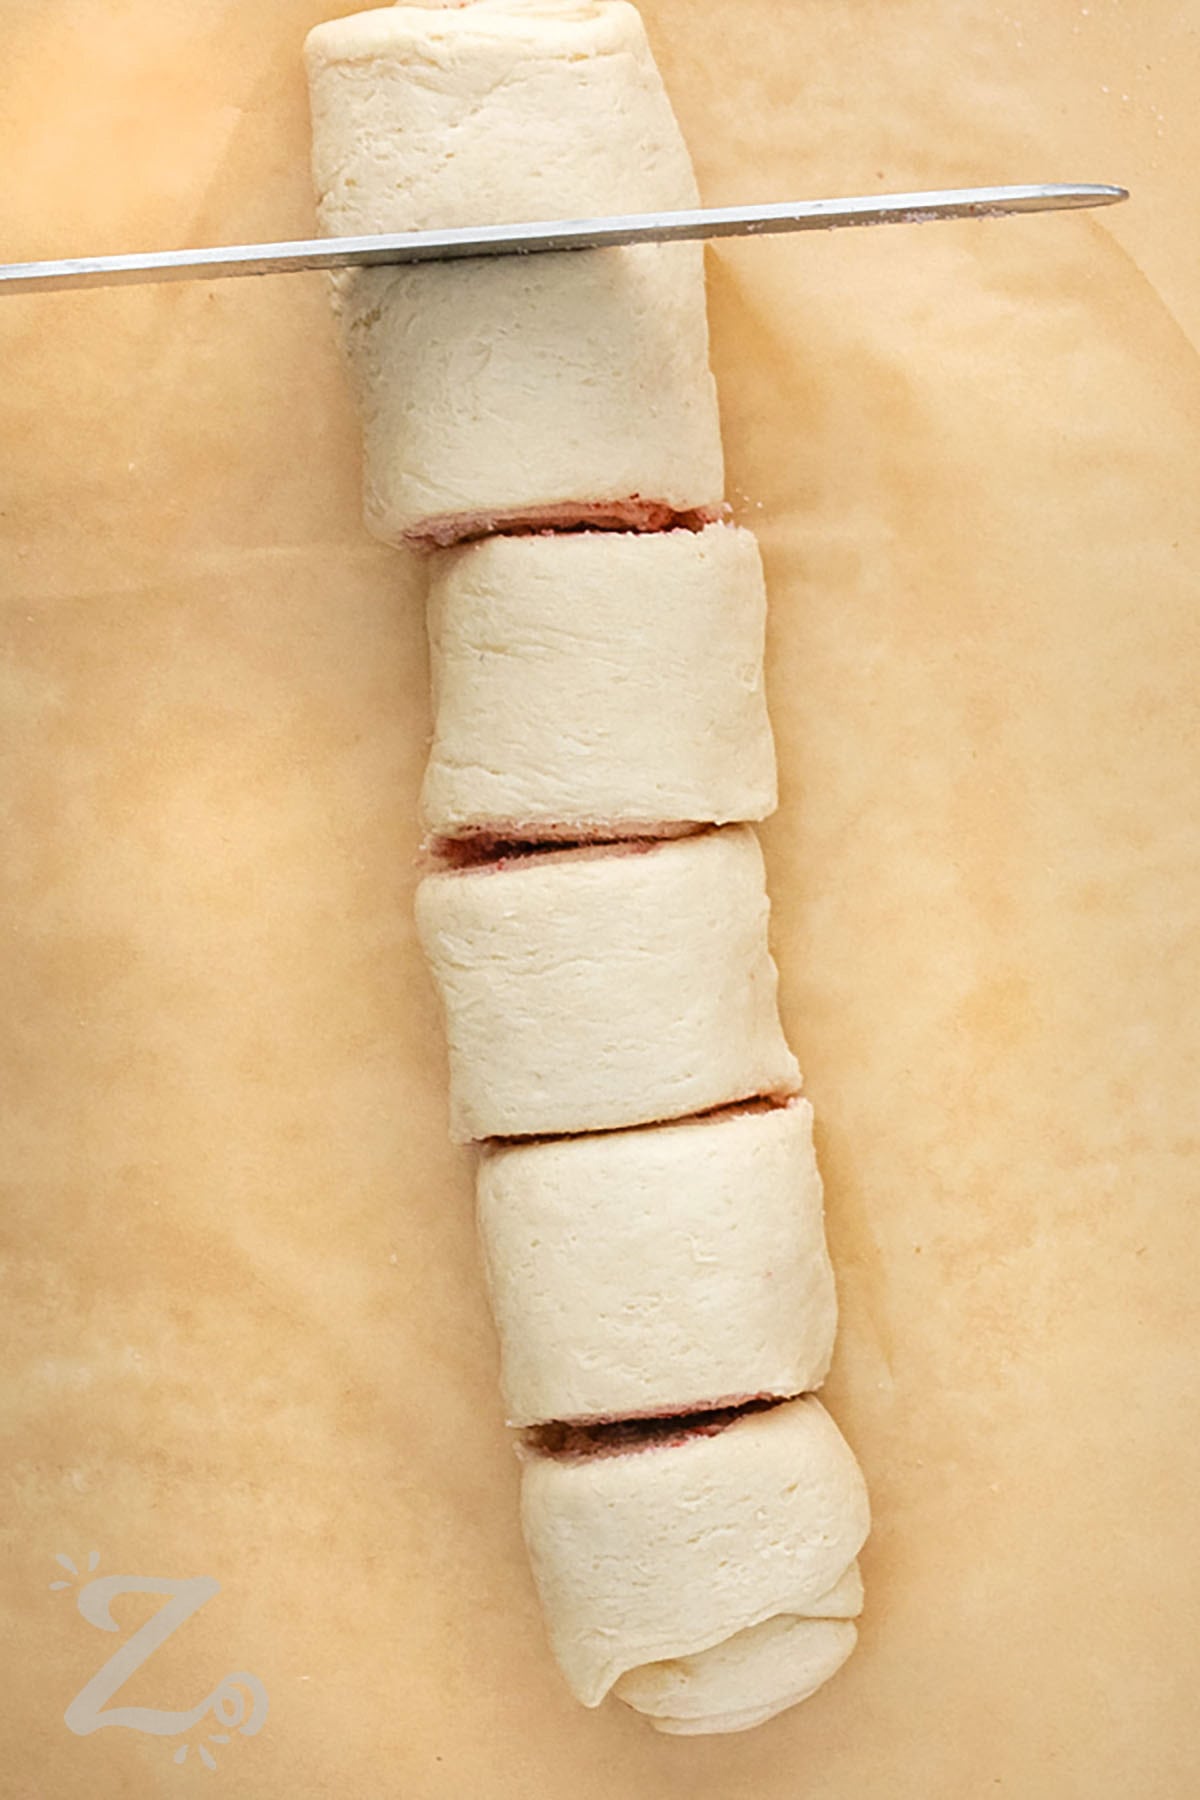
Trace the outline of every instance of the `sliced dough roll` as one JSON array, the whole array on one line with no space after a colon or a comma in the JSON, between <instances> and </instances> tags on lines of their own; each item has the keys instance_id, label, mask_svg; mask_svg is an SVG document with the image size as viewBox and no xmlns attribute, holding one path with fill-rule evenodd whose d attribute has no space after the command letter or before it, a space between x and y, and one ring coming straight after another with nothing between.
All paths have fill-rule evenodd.
<instances>
[{"instance_id":1,"label":"sliced dough roll","mask_svg":"<svg viewBox=\"0 0 1200 1800\"><path fill-rule=\"evenodd\" d=\"M818 1387L828 1370L837 1320L834 1278L825 1244L821 1185L812 1144L812 1109L800 1098L783 1107L717 1114L682 1124L491 1148L480 1158L477 1214L502 1355L502 1390L510 1425L686 1413L757 1396L791 1396Z\"/></svg>"},{"instance_id":2,"label":"sliced dough roll","mask_svg":"<svg viewBox=\"0 0 1200 1800\"><path fill-rule=\"evenodd\" d=\"M714 523L699 532L679 530L658 534L598 533L495 538L447 552L434 560L428 603L435 734L422 792L422 821L435 839L538 840L660 834L673 824L764 819L776 804L776 770L762 670L766 605L761 560L752 532Z\"/></svg>"},{"instance_id":3,"label":"sliced dough roll","mask_svg":"<svg viewBox=\"0 0 1200 1800\"><path fill-rule=\"evenodd\" d=\"M758 1095L786 1096L799 1090L799 1070L782 1034L777 1005L777 972L766 941L769 910L761 849L747 825L659 843L551 853L427 876L418 886L415 908L418 934L443 1000L449 1049L451 1132L456 1140L580 1133L676 1118Z\"/></svg>"},{"instance_id":4,"label":"sliced dough roll","mask_svg":"<svg viewBox=\"0 0 1200 1800\"><path fill-rule=\"evenodd\" d=\"M650 528L722 502L723 471L715 393L708 357L702 248L676 244L356 271L336 281L341 332L364 420L366 525L384 540L454 541L501 525L592 522ZM349 235L693 207L699 203L692 167L635 10L623 0L578 0L564 7L533 0L479 0L453 10L400 4L318 25L306 40L319 223L325 233Z\"/></svg>"},{"instance_id":5,"label":"sliced dough roll","mask_svg":"<svg viewBox=\"0 0 1200 1800\"><path fill-rule=\"evenodd\" d=\"M851 1641L848 1631L797 1634L786 1621L846 1617L861 1607L861 1587L852 1565L870 1529L866 1489L854 1455L817 1399L808 1397L742 1415L711 1433L647 1439L644 1446L597 1453L526 1453L522 1482L522 1524L554 1654L576 1698L593 1707L612 1689L667 1729L734 1729L757 1721L802 1697L839 1665ZM768 1634L757 1630L768 1621L784 1621Z\"/></svg>"}]
</instances>

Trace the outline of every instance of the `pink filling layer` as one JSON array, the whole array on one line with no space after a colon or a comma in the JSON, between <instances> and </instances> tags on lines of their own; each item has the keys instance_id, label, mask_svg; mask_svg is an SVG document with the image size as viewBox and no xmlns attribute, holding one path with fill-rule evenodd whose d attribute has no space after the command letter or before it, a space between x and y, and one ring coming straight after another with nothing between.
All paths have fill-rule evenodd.
<instances>
[{"instance_id":1,"label":"pink filling layer","mask_svg":"<svg viewBox=\"0 0 1200 1800\"><path fill-rule=\"evenodd\" d=\"M702 1410L670 1415L654 1414L602 1419L585 1423L556 1422L528 1429L518 1441L518 1451L525 1456L544 1456L559 1460L576 1460L676 1447L690 1439L717 1435L739 1419L787 1402L792 1396L759 1394L727 1397Z\"/></svg>"},{"instance_id":2,"label":"pink filling layer","mask_svg":"<svg viewBox=\"0 0 1200 1800\"><path fill-rule=\"evenodd\" d=\"M462 868L536 854L549 847L618 850L625 845L649 844L689 836L709 828L705 822L628 821L534 822L513 819L463 827L455 834L430 837L421 847L425 855L450 867Z\"/></svg>"},{"instance_id":3,"label":"pink filling layer","mask_svg":"<svg viewBox=\"0 0 1200 1800\"><path fill-rule=\"evenodd\" d=\"M491 850L473 850L472 846L450 842L447 862L438 865L436 872L453 874L463 879L474 879L488 876L517 865L575 862L649 854L663 847L663 838L626 836L615 839L592 842L571 842L560 847L498 839ZM692 835L709 827L688 829L675 835Z\"/></svg>"},{"instance_id":4,"label":"pink filling layer","mask_svg":"<svg viewBox=\"0 0 1200 1800\"><path fill-rule=\"evenodd\" d=\"M419 547L442 548L492 534L530 534L549 531L618 530L646 533L675 529L700 530L724 516L725 507L710 507L679 511L662 501L646 500L637 495L621 500L602 502L568 502L537 508L490 513L463 513L434 516L404 535L407 542Z\"/></svg>"}]
</instances>

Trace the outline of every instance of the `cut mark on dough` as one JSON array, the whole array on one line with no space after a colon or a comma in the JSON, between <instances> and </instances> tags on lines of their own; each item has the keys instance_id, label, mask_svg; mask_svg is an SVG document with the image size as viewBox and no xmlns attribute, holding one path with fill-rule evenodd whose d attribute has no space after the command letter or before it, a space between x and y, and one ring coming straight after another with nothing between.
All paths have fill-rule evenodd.
<instances>
[{"instance_id":1,"label":"cut mark on dough","mask_svg":"<svg viewBox=\"0 0 1200 1800\"><path fill-rule=\"evenodd\" d=\"M405 534L404 541L411 548L434 551L488 536L520 536L603 531L643 534L679 530L698 532L732 514L728 504L678 511L665 502L648 500L635 495L621 501L582 503L566 502L525 511L448 514L427 519L418 530Z\"/></svg>"},{"instance_id":2,"label":"cut mark on dough","mask_svg":"<svg viewBox=\"0 0 1200 1800\"><path fill-rule=\"evenodd\" d=\"M717 1435L740 1419L787 1403L798 1395L757 1395L727 1397L707 1407L687 1412L638 1414L620 1418L608 1418L585 1423L556 1421L525 1429L518 1438L518 1452L526 1457L542 1456L558 1460L578 1460L674 1447L692 1438Z\"/></svg>"},{"instance_id":3,"label":"cut mark on dough","mask_svg":"<svg viewBox=\"0 0 1200 1800\"><path fill-rule=\"evenodd\" d=\"M498 821L492 825L466 828L460 835L432 837L421 845L420 863L426 867L455 870L500 866L515 859L557 854L561 857L573 852L620 853L624 850L635 851L714 829L708 822L632 822L625 824L604 821L534 824L517 821Z\"/></svg>"},{"instance_id":4,"label":"cut mark on dough","mask_svg":"<svg viewBox=\"0 0 1200 1800\"><path fill-rule=\"evenodd\" d=\"M501 1136L476 1141L484 1155L491 1149L502 1150L509 1146L527 1146L593 1137L609 1137L627 1132L710 1126L738 1116L784 1110L800 1103L803 1097L799 1092L781 1091L777 1093L760 1093L734 1099L695 1113L632 1125L625 1125L580 1132L564 1132Z\"/></svg>"}]
</instances>

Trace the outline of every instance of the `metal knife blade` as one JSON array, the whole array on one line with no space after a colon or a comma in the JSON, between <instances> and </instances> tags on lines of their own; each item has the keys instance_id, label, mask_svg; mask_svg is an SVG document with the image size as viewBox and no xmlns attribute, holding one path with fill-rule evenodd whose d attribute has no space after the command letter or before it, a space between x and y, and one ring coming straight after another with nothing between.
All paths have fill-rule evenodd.
<instances>
[{"instance_id":1,"label":"metal knife blade","mask_svg":"<svg viewBox=\"0 0 1200 1800\"><path fill-rule=\"evenodd\" d=\"M1109 205L1128 198L1125 188L1103 184L1038 184L934 191L404 233L200 248L0 265L0 294L192 280L518 254L534 254L658 242L816 230L890 223L913 223Z\"/></svg>"}]
</instances>

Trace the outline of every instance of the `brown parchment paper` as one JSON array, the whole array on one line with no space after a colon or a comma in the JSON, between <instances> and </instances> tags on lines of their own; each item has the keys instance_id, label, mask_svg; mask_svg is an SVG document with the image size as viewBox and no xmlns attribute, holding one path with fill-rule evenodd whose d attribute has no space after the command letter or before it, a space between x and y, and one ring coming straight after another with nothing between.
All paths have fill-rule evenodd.
<instances>
[{"instance_id":1,"label":"brown parchment paper","mask_svg":"<svg viewBox=\"0 0 1200 1800\"><path fill-rule=\"evenodd\" d=\"M783 771L783 805L765 831L786 1021L815 1103L844 1322L828 1399L866 1466L875 1513L860 1652L817 1699L755 1733L718 1742L662 1741L623 1709L579 1710L551 1666L524 1561L472 1230L468 1159L447 1145L442 1038L411 928L416 795L429 723L419 572L360 530L356 434L318 277L0 300L2 466L4 1461L0 1792L26 1800L159 1795L756 1800L1183 1800L1197 1791L1198 1545L1196 758L1200 282L1194 179L1200 160L1200 14L1179 0L646 0L646 19L711 202L1046 178L1125 181L1136 198L1119 212L725 245L711 254L711 311L734 504L762 536L772 599L769 678ZM5 258L308 234L307 118L298 52L328 0L1 0L0 240ZM214 1720L182 1739L111 1727L74 1735L65 1708L159 1599L126 1593L106 1634L75 1607L94 1550L98 1574L213 1578L221 1590L138 1669L111 1705L189 1709L230 1670L255 1673L270 1695L264 1728L198 1755Z\"/></svg>"}]
</instances>

